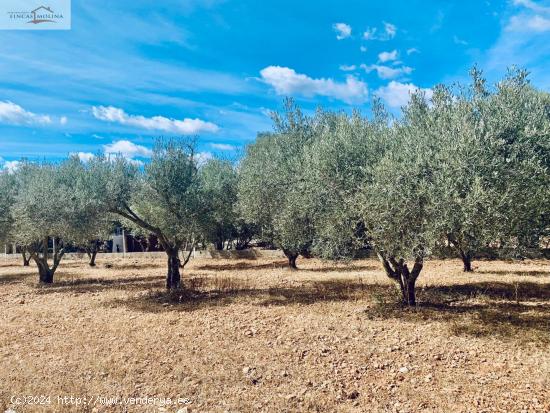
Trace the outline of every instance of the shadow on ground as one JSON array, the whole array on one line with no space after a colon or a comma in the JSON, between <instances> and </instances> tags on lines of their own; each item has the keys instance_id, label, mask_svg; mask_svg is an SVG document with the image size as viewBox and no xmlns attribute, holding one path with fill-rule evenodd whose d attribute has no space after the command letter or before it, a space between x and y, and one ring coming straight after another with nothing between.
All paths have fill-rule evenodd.
<instances>
[{"instance_id":1,"label":"shadow on ground","mask_svg":"<svg viewBox=\"0 0 550 413\"><path fill-rule=\"evenodd\" d=\"M76 277L73 279L66 275L61 279L55 280L54 283L47 285L37 285L37 292L40 294L47 294L67 292L76 293L88 293L99 292L108 289L133 291L155 288L162 288L164 285L164 278L161 276L144 276L120 277L115 279L109 278L88 278Z\"/></svg>"},{"instance_id":2,"label":"shadow on ground","mask_svg":"<svg viewBox=\"0 0 550 413\"><path fill-rule=\"evenodd\" d=\"M11 284L21 283L24 282L31 277L34 276L38 279L38 276L36 272L32 272L28 272L13 274L8 274L0 275L0 285Z\"/></svg>"},{"instance_id":3,"label":"shadow on ground","mask_svg":"<svg viewBox=\"0 0 550 413\"><path fill-rule=\"evenodd\" d=\"M477 273L482 274L506 275L526 276L541 277L545 276L550 277L550 270L544 271L546 270L517 270L513 271L497 270L478 270Z\"/></svg>"},{"instance_id":4,"label":"shadow on ground","mask_svg":"<svg viewBox=\"0 0 550 413\"><path fill-rule=\"evenodd\" d=\"M361 310L358 315L372 320L395 319L413 323L440 322L445 323L453 334L476 336L497 336L504 339L550 342L550 283L489 281L438 286L419 287L417 293L419 305L413 308L405 308L399 304L395 286L388 283L365 283L361 280L329 279L318 281L285 281L280 285L270 288L256 288L250 285L249 279L225 276L221 274L207 277L188 271L184 276L185 289L171 294L164 291L164 276L160 274L151 276L130 276L115 278L102 278L65 275L57 277L53 285L36 287L37 294L66 293L84 294L112 290L124 290L130 293L127 297L107 302L108 306L125 306L142 312L195 311L210 307L223 306L238 302L258 306L278 306L311 305L324 302L340 302L351 301ZM25 273L0 275L0 285L25 282L38 276L33 270ZM231 269L257 269L262 267L251 263L239 262L230 265ZM202 266L197 269L228 270L228 264ZM274 264L286 266L286 262L281 261ZM506 274L517 274L521 272L506 272ZM350 267L354 272L360 267ZM322 271L331 271L328 267Z\"/></svg>"},{"instance_id":5,"label":"shadow on ground","mask_svg":"<svg viewBox=\"0 0 550 413\"><path fill-rule=\"evenodd\" d=\"M233 279L232 285L224 289L201 284L200 288L168 293L164 291L154 291L114 301L110 305L123 305L142 312L185 311L195 311L210 307L229 305L236 302L244 302L259 306L278 306L307 305L322 302L356 301L359 308L365 307L360 316L373 320L398 319L408 322L444 322L453 334L475 336L495 336L504 339L550 343L550 284L526 282L513 283L495 282L483 282L445 286L428 286L418 289L419 306L408 308L399 305L395 287L388 284L366 284L359 281L333 280L306 282L287 287L260 289L237 285Z\"/></svg>"},{"instance_id":6,"label":"shadow on ground","mask_svg":"<svg viewBox=\"0 0 550 413\"><path fill-rule=\"evenodd\" d=\"M284 260L265 264L258 264L247 262L239 262L232 264L225 263L223 264L209 264L195 267L196 270L219 271L232 271L247 270L270 269L288 269L288 261ZM298 265L300 272L343 272L366 271L378 270L379 267L372 265L358 265L336 266L325 266L317 268L309 268Z\"/></svg>"}]
</instances>

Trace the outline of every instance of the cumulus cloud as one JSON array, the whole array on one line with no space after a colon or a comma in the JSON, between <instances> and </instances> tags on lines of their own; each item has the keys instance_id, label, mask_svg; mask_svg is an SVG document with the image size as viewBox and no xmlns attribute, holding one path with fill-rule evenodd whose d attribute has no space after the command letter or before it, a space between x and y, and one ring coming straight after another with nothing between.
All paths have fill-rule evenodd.
<instances>
[{"instance_id":1,"label":"cumulus cloud","mask_svg":"<svg viewBox=\"0 0 550 413\"><path fill-rule=\"evenodd\" d=\"M216 132L220 129L216 124L196 118L194 119L186 118L183 120L179 120L168 118L161 116L154 116L149 118L139 115L129 115L122 109L111 106L93 106L92 113L95 118L105 121L122 124L150 130L157 130L175 133L180 133L185 135L203 132Z\"/></svg>"},{"instance_id":2,"label":"cumulus cloud","mask_svg":"<svg viewBox=\"0 0 550 413\"><path fill-rule=\"evenodd\" d=\"M7 161L0 157L0 171L6 171L11 174L15 172L18 168L20 164L20 161Z\"/></svg>"},{"instance_id":3,"label":"cumulus cloud","mask_svg":"<svg viewBox=\"0 0 550 413\"><path fill-rule=\"evenodd\" d=\"M531 16L521 15L512 16L506 28L507 31L526 32L543 32L550 31L550 19L537 15Z\"/></svg>"},{"instance_id":4,"label":"cumulus cloud","mask_svg":"<svg viewBox=\"0 0 550 413\"><path fill-rule=\"evenodd\" d=\"M68 118L66 116L62 116L59 121L61 125L64 125L68 122Z\"/></svg>"},{"instance_id":5,"label":"cumulus cloud","mask_svg":"<svg viewBox=\"0 0 550 413\"><path fill-rule=\"evenodd\" d=\"M407 66L397 67L392 67L381 65L374 64L368 65L362 64L360 67L368 73L373 72L371 71L376 71L379 78L384 79L390 79L398 77L403 75L407 75L411 73L413 69Z\"/></svg>"},{"instance_id":6,"label":"cumulus cloud","mask_svg":"<svg viewBox=\"0 0 550 413\"><path fill-rule=\"evenodd\" d=\"M530 0L513 0L513 4L517 6L523 6L536 12L541 13L550 13L550 7L542 6Z\"/></svg>"},{"instance_id":7,"label":"cumulus cloud","mask_svg":"<svg viewBox=\"0 0 550 413\"><path fill-rule=\"evenodd\" d=\"M390 38L391 38L395 37L397 29L396 26L390 23L384 22L384 28L386 35Z\"/></svg>"},{"instance_id":8,"label":"cumulus cloud","mask_svg":"<svg viewBox=\"0 0 550 413\"><path fill-rule=\"evenodd\" d=\"M213 159L213 154L210 152L200 152L195 154L195 158L199 166L202 165L208 161L208 160Z\"/></svg>"},{"instance_id":9,"label":"cumulus cloud","mask_svg":"<svg viewBox=\"0 0 550 413\"><path fill-rule=\"evenodd\" d=\"M315 79L303 74L299 74L294 70L288 67L272 66L268 66L260 71L261 77L264 82L272 86L277 94L282 95L286 95L297 94L309 97L317 95L335 98L348 103L361 103L366 101L368 97L368 89L366 84L352 75L348 75L345 82L338 82L328 78L321 78Z\"/></svg>"},{"instance_id":10,"label":"cumulus cloud","mask_svg":"<svg viewBox=\"0 0 550 413\"><path fill-rule=\"evenodd\" d=\"M351 26L345 23L336 23L334 24L333 25L333 29L337 34L336 38L339 40L342 40L351 36L352 30Z\"/></svg>"},{"instance_id":11,"label":"cumulus cloud","mask_svg":"<svg viewBox=\"0 0 550 413\"><path fill-rule=\"evenodd\" d=\"M79 156L77 157L83 162L87 162L91 160L95 156L93 153L89 152L74 152L69 155L75 156Z\"/></svg>"},{"instance_id":12,"label":"cumulus cloud","mask_svg":"<svg viewBox=\"0 0 550 413\"><path fill-rule=\"evenodd\" d=\"M367 28L363 34L363 38L366 40L373 40L386 41L390 40L394 38L397 32L397 27L393 24L387 22L383 22L383 30L379 31L377 27L371 28Z\"/></svg>"},{"instance_id":13,"label":"cumulus cloud","mask_svg":"<svg viewBox=\"0 0 550 413\"><path fill-rule=\"evenodd\" d=\"M232 151L236 149L237 147L233 145L220 143L211 143L210 146L215 149L225 151Z\"/></svg>"},{"instance_id":14,"label":"cumulus cloud","mask_svg":"<svg viewBox=\"0 0 550 413\"><path fill-rule=\"evenodd\" d=\"M131 159L137 156L140 157L150 157L152 154L152 150L144 146L136 144L128 140L119 140L107 145L103 145L104 152L107 154L119 154L129 159Z\"/></svg>"},{"instance_id":15,"label":"cumulus cloud","mask_svg":"<svg viewBox=\"0 0 550 413\"><path fill-rule=\"evenodd\" d=\"M416 48L409 48L409 50L408 48L406 52L408 56L409 55L410 55L414 53L420 53L420 51Z\"/></svg>"},{"instance_id":16,"label":"cumulus cloud","mask_svg":"<svg viewBox=\"0 0 550 413\"><path fill-rule=\"evenodd\" d=\"M0 101L0 122L9 124L20 125L42 125L49 124L52 122L50 117L46 115L39 115L26 110L20 106L10 101Z\"/></svg>"},{"instance_id":17,"label":"cumulus cloud","mask_svg":"<svg viewBox=\"0 0 550 413\"><path fill-rule=\"evenodd\" d=\"M366 53L368 49L366 49L368 48L364 46L360 46L360 51L364 53L365 51Z\"/></svg>"},{"instance_id":18,"label":"cumulus cloud","mask_svg":"<svg viewBox=\"0 0 550 413\"><path fill-rule=\"evenodd\" d=\"M376 90L375 94L385 101L388 106L392 108L399 108L406 105L408 103L411 94L419 90L423 91L428 99L432 99L433 91L428 88L420 88L411 83L401 83L396 81L392 81L386 86L381 87Z\"/></svg>"},{"instance_id":19,"label":"cumulus cloud","mask_svg":"<svg viewBox=\"0 0 550 413\"><path fill-rule=\"evenodd\" d=\"M378 54L379 61L383 63L385 62L392 61L397 59L398 54L397 50L392 50L394 51L388 52L385 51Z\"/></svg>"}]
</instances>

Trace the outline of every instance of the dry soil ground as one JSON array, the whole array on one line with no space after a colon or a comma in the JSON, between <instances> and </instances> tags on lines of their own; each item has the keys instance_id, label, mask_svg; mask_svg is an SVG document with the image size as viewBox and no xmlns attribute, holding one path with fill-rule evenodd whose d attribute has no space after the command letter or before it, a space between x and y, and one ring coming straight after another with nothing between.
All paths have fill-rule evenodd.
<instances>
[{"instance_id":1,"label":"dry soil ground","mask_svg":"<svg viewBox=\"0 0 550 413\"><path fill-rule=\"evenodd\" d=\"M68 411L157 412L283 412L306 411L333 412L413 412L550 411L550 265L549 261L501 262L477 262L474 274L462 274L459 261L431 261L421 276L418 294L421 306L407 311L394 304L394 290L374 260L357 261L348 266L301 259L299 272L288 271L281 260L193 260L184 271L185 283L198 291L191 296L167 296L162 293L165 260L127 258L108 262L100 259L97 268L87 268L83 261L66 261L59 267L54 286L38 287L35 267L23 268L18 261L0 261L0 412Z\"/></svg>"}]
</instances>

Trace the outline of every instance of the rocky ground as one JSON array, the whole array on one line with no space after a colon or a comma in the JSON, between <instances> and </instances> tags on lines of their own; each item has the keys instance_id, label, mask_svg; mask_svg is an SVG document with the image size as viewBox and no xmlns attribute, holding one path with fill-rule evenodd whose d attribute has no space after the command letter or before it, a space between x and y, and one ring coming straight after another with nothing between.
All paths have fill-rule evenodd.
<instances>
[{"instance_id":1,"label":"rocky ground","mask_svg":"<svg viewBox=\"0 0 550 413\"><path fill-rule=\"evenodd\" d=\"M499 262L477 261L475 274L463 274L459 261L430 261L419 279L419 307L407 311L395 304L395 291L374 260L355 261L351 266L301 259L299 272L287 270L282 260L194 260L184 271L185 283L196 292L169 296L163 293L164 260L128 258L99 262L97 268L88 268L83 260L63 261L52 286L38 287L35 267L22 267L18 261L0 260L0 409L17 412L187 412L550 412L550 265L549 261Z\"/></svg>"}]
</instances>

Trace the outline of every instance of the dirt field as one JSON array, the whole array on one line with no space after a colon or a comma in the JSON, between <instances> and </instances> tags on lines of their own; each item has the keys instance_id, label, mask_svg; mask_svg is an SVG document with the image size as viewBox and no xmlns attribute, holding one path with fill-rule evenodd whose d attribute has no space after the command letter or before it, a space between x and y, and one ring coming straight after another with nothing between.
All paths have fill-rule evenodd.
<instances>
[{"instance_id":1,"label":"dirt field","mask_svg":"<svg viewBox=\"0 0 550 413\"><path fill-rule=\"evenodd\" d=\"M419 279L419 309L404 311L394 304L395 292L375 260L356 261L350 267L312 260L299 260L300 271L293 272L283 267L284 261L252 260L195 260L184 270L184 282L200 292L190 297L167 296L163 293L164 259L99 261L96 269L76 260L62 262L53 286L37 287L35 269L21 267L19 261L0 261L0 412L9 409L16 412L124 412L284 412L303 411L336 412L550 412L550 262L476 262L476 273L464 275L458 261L431 261ZM21 405L27 401L44 404Z\"/></svg>"}]
</instances>

